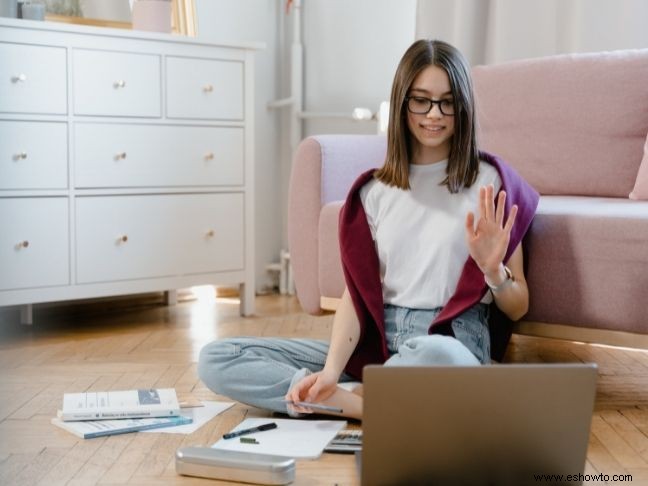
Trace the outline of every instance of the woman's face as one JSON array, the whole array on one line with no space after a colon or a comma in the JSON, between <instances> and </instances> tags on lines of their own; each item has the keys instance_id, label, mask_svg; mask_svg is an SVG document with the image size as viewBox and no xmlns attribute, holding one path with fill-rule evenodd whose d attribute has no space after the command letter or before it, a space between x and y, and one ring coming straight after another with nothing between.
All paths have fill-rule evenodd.
<instances>
[{"instance_id":1,"label":"woman's face","mask_svg":"<svg viewBox=\"0 0 648 486\"><path fill-rule=\"evenodd\" d=\"M437 162L448 158L450 151L452 137L454 133L454 116L445 114L441 110L447 113L452 112L453 100L449 79L446 71L442 68L434 65L430 65L422 70L413 81L407 94L411 99L406 103L408 128L412 137L411 143L414 150L414 164L427 164ZM427 113L416 114L411 111L413 109L420 112L429 107L429 102L425 100L442 101L442 106L435 102Z\"/></svg>"}]
</instances>

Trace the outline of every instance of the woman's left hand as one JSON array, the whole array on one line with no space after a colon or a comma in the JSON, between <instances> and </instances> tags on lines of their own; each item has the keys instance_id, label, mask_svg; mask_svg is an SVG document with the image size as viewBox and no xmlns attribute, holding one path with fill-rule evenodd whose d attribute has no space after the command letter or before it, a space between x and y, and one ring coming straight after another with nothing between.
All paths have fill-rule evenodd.
<instances>
[{"instance_id":1,"label":"woman's left hand","mask_svg":"<svg viewBox=\"0 0 648 486\"><path fill-rule=\"evenodd\" d=\"M475 227L474 216L473 212L468 213L466 219L466 235L469 252L471 256L485 275L493 275L498 273L508 247L511 230L514 224L518 208L517 205L513 205L507 220L504 224L504 212L506 193L501 190L498 196L497 209L495 209L494 198L494 185L480 187L479 196L479 219Z\"/></svg>"}]
</instances>

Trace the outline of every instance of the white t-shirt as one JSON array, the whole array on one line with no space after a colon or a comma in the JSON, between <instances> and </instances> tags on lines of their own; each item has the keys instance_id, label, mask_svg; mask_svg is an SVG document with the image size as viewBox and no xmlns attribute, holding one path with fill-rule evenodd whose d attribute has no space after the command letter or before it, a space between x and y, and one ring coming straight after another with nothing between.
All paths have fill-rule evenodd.
<instances>
[{"instance_id":1,"label":"white t-shirt","mask_svg":"<svg viewBox=\"0 0 648 486\"><path fill-rule=\"evenodd\" d=\"M478 200L480 186L493 184L497 195L501 185L499 174L491 164L482 162L477 180L470 188L466 188L455 194L451 194L445 185L439 185L446 177L447 160L428 165L409 165L410 190L403 190L374 179L361 188L360 196L379 257L384 303L418 309L430 309L444 306L455 292L464 265L469 255L465 234L465 223L467 212L473 211L476 221L479 217ZM489 293L482 302L491 302Z\"/></svg>"}]
</instances>

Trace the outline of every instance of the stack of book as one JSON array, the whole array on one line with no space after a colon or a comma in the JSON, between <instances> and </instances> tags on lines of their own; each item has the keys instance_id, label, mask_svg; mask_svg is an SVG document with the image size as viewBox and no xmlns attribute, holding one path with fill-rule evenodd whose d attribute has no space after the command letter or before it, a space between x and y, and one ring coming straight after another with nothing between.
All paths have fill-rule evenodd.
<instances>
[{"instance_id":1,"label":"stack of book","mask_svg":"<svg viewBox=\"0 0 648 486\"><path fill-rule=\"evenodd\" d=\"M62 428L84 439L179 425L184 425L192 422L192 418L181 416L179 403L174 389L141 389L137 390L75 393L68 393L64 394L62 409L58 411L57 417L52 419L52 424Z\"/></svg>"}]
</instances>

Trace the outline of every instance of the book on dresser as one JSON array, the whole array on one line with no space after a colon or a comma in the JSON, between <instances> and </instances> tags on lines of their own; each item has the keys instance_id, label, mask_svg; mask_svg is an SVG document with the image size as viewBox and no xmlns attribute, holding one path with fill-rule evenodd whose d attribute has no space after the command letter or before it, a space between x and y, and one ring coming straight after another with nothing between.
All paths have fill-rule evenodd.
<instances>
[{"instance_id":1,"label":"book on dresser","mask_svg":"<svg viewBox=\"0 0 648 486\"><path fill-rule=\"evenodd\" d=\"M176 417L180 415L180 408L175 389L170 388L166 389L144 389L120 391L89 392L77 393L65 393L63 399L63 407L58 412L58 418L62 421L89 421L120 419L166 417Z\"/></svg>"}]
</instances>

